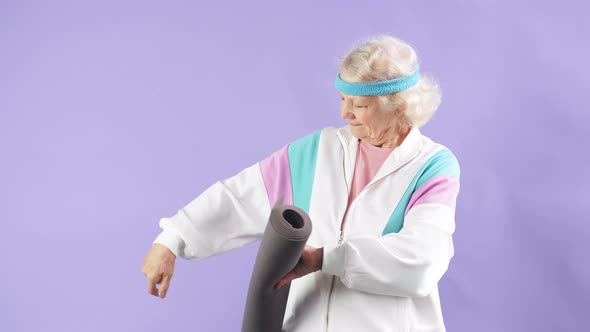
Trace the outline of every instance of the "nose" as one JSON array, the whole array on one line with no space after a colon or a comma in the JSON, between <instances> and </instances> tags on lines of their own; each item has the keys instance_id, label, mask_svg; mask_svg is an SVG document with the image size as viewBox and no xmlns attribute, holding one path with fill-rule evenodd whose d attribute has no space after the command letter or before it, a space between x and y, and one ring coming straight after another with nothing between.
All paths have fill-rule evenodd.
<instances>
[{"instance_id":1,"label":"nose","mask_svg":"<svg viewBox=\"0 0 590 332\"><path fill-rule=\"evenodd\" d=\"M343 102L341 106L341 110L340 114L342 119L346 119L353 120L355 117L353 113L354 112L351 112L349 107L348 104Z\"/></svg>"}]
</instances>

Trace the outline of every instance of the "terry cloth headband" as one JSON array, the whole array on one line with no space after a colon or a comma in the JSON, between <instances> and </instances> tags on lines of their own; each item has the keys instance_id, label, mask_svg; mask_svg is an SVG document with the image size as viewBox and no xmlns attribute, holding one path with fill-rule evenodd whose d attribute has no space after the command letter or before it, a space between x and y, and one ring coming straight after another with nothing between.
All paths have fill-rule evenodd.
<instances>
[{"instance_id":1,"label":"terry cloth headband","mask_svg":"<svg viewBox=\"0 0 590 332\"><path fill-rule=\"evenodd\" d=\"M335 83L336 89L346 94L351 95L366 96L383 95L401 91L409 88L415 85L419 79L419 64L413 74L406 76L394 79L382 81L362 83L353 83L344 81L340 78L340 74L338 72Z\"/></svg>"}]
</instances>

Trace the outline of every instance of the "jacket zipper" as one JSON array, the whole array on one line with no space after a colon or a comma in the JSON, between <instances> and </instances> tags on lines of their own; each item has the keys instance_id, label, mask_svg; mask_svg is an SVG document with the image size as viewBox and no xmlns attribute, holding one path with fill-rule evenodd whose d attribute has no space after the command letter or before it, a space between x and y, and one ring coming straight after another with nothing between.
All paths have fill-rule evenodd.
<instances>
[{"instance_id":1,"label":"jacket zipper","mask_svg":"<svg viewBox=\"0 0 590 332\"><path fill-rule=\"evenodd\" d=\"M332 298L335 281L336 276L332 276L331 284L328 301L326 319L325 332L327 332L328 328L330 312L330 306ZM345 165L349 162L349 149L348 145L343 143L340 133L338 133L338 136L343 148L345 154L345 158L344 162L343 167L346 171ZM338 245L342 244L343 240L344 220L348 212L348 208L346 208L343 218L340 223L340 227L338 241ZM347 186L347 207L348 205L348 196L350 195L350 191L346 177L348 173L344 172L346 188ZM416 155L411 158L405 163L402 165L397 167L398 169L404 166L411 161L422 152L420 150ZM368 185L360 191L361 192L365 190Z\"/></svg>"},{"instance_id":2,"label":"jacket zipper","mask_svg":"<svg viewBox=\"0 0 590 332\"><path fill-rule=\"evenodd\" d=\"M329 319L330 313L330 307L331 301L333 294L333 292L335 281L336 276L332 276L331 285L330 289L328 302L327 309L326 322L325 331L327 332L328 330ZM342 242L343 236L343 231L341 230L340 229L338 245L339 243L339 246Z\"/></svg>"},{"instance_id":3,"label":"jacket zipper","mask_svg":"<svg viewBox=\"0 0 590 332\"><path fill-rule=\"evenodd\" d=\"M326 332L328 331L330 311L330 306L332 298L335 281L336 276L332 276L331 284L328 301L327 308L326 320L325 331ZM343 220L341 220L338 241L338 245L342 244L343 240L344 218L347 213L347 208L345 208L345 212L343 216ZM348 146L343 144L340 136L339 137L340 141L343 146L343 148L345 155L345 159L343 165L344 170L346 170L345 166L349 161L348 150ZM350 191L346 177L348 173L344 172L344 178L347 189L347 201L350 194ZM348 206L348 201L346 203Z\"/></svg>"}]
</instances>

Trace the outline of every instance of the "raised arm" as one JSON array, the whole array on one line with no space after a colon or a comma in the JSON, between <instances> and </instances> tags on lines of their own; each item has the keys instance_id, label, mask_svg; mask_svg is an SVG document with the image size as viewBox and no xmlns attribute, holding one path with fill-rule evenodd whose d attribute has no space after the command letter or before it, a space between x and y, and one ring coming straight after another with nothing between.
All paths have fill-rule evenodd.
<instances>
[{"instance_id":1,"label":"raised arm","mask_svg":"<svg viewBox=\"0 0 590 332\"><path fill-rule=\"evenodd\" d=\"M162 218L158 221L162 231L153 242L162 244L169 248L175 255L188 259L201 259L215 254L219 254L252 242L261 238L270 213L270 206L261 171L259 161L228 179L217 181L201 194L179 210L174 216Z\"/></svg>"}]
</instances>

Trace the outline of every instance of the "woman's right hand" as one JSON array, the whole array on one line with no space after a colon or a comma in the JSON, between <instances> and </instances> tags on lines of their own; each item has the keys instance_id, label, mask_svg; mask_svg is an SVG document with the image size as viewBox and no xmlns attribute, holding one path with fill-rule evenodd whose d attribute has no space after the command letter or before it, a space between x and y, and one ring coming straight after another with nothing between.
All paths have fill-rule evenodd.
<instances>
[{"instance_id":1,"label":"woman's right hand","mask_svg":"<svg viewBox=\"0 0 590 332\"><path fill-rule=\"evenodd\" d=\"M142 271L148 279L148 293L161 298L165 297L174 271L174 267L176 256L164 245L156 243L152 247L148 253L144 258L142 267ZM161 284L159 290L156 288L156 284Z\"/></svg>"}]
</instances>

